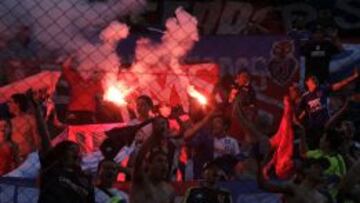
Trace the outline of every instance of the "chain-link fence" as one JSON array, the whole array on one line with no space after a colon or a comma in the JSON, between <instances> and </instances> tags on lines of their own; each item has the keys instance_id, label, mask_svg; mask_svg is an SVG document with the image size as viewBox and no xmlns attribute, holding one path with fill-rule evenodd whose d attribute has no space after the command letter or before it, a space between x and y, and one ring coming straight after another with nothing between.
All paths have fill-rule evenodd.
<instances>
[{"instance_id":1,"label":"chain-link fence","mask_svg":"<svg viewBox=\"0 0 360 203\"><path fill-rule=\"evenodd\" d=\"M224 104L221 109L225 115L230 92L236 85L231 74L248 71L255 79L255 87L261 108L256 114L264 116L261 124L265 134L270 132L281 116L282 98L290 84L299 80L301 62L297 52L296 41L282 36L262 36L269 33L283 34L300 29L303 19L301 15L290 18L279 19L279 14L291 15L293 6L281 6L280 0L271 5L267 2L251 5L252 1L170 1L119 0L0 0L0 203L15 202L37 202L40 186L43 180L37 181L46 161L42 153L45 148L70 140L78 143L81 153L81 167L83 172L91 177L94 182L98 181L98 166L105 155L101 148L113 133L125 126L139 124L150 117L160 115L168 118L171 135L166 146L172 156L169 161L171 166L168 179L174 181L193 180L193 171L185 163L194 152L187 149L183 140L179 139L187 126L189 113L195 121L211 110L212 104ZM137 149L134 144L122 150L118 149L113 157L118 166L125 169L116 179L120 182L128 181L132 173L125 170L131 164L131 156ZM145 126L141 135L136 134L136 141L143 142L153 132ZM106 192L95 190L99 202L105 202L112 198ZM205 39L199 47L194 47L200 40L200 34L224 34L220 39L213 36L201 36ZM355 62L358 48L354 48L350 59ZM248 35L257 34L248 38L240 38L235 35ZM341 59L339 63L349 66L348 60ZM243 197L264 199L260 191L259 196ZM308 37L309 33L303 31L300 37ZM203 54L196 55L192 54L193 49ZM51 144L45 144L45 137L49 138ZM271 201L276 202L278 198L271 195ZM156 15L160 10L165 15ZM122 198L126 198L126 194L119 194ZM253 194L251 190L243 194ZM128 141L120 140L121 144Z\"/></svg>"}]
</instances>

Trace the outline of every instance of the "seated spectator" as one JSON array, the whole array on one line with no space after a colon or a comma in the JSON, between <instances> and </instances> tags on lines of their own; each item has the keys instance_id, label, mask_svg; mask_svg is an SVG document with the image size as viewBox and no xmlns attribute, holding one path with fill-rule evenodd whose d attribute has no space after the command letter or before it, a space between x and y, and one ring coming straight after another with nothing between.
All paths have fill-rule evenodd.
<instances>
[{"instance_id":1,"label":"seated spectator","mask_svg":"<svg viewBox=\"0 0 360 203\"><path fill-rule=\"evenodd\" d=\"M201 182L201 186L188 189L186 193L184 198L183 203L230 203L232 202L232 198L230 192L218 187L217 184L219 180L219 169L217 165L211 162L204 165L202 171L203 181Z\"/></svg>"},{"instance_id":2,"label":"seated spectator","mask_svg":"<svg viewBox=\"0 0 360 203\"><path fill-rule=\"evenodd\" d=\"M127 194L115 188L114 185L115 182L118 174L118 170L117 165L114 161L110 160L104 160L99 163L99 165L97 174L97 178L95 192L95 202L98 203L112 202L115 203L129 203L129 199Z\"/></svg>"}]
</instances>

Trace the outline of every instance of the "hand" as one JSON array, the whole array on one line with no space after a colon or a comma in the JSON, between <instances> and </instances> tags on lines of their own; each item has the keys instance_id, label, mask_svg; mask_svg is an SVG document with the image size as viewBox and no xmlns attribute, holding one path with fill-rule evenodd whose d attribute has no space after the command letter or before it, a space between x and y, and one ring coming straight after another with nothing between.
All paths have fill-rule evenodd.
<instances>
[{"instance_id":1,"label":"hand","mask_svg":"<svg viewBox=\"0 0 360 203\"><path fill-rule=\"evenodd\" d=\"M232 89L229 95L229 103L232 103L235 99L238 92L238 90L234 88L235 89Z\"/></svg>"}]
</instances>

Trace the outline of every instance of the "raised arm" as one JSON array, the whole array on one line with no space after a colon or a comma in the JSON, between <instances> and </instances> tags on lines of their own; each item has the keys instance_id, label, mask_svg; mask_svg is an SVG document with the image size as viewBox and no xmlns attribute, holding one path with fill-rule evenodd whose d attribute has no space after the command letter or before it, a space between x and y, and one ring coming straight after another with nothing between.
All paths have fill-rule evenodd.
<instances>
[{"instance_id":1,"label":"raised arm","mask_svg":"<svg viewBox=\"0 0 360 203\"><path fill-rule=\"evenodd\" d=\"M153 134L145 141L135 159L135 162L133 170L133 183L137 184L141 184L143 182L144 178L144 164L146 156L150 150L156 146L160 146L161 141L163 138L163 133L162 129L155 125L156 121L154 121L153 124Z\"/></svg>"},{"instance_id":2,"label":"raised arm","mask_svg":"<svg viewBox=\"0 0 360 203\"><path fill-rule=\"evenodd\" d=\"M257 130L256 126L254 124L247 120L244 114L241 109L242 109L242 106L240 100L239 102L239 98L236 98L234 105L233 113L238 120L243 129L249 134L258 138L262 137L262 133L261 132Z\"/></svg>"},{"instance_id":3,"label":"raised arm","mask_svg":"<svg viewBox=\"0 0 360 203\"><path fill-rule=\"evenodd\" d=\"M331 90L333 91L337 91L341 89L353 81L357 79L359 75L358 70L358 68L355 68L354 73L350 76L345 79L340 81L336 83L331 85Z\"/></svg>"},{"instance_id":4,"label":"raised arm","mask_svg":"<svg viewBox=\"0 0 360 203\"><path fill-rule=\"evenodd\" d=\"M35 112L36 125L37 129L37 134L39 135L40 141L40 155L43 155L47 153L51 148L51 142L49 134L45 120L44 120L41 108L41 104L40 103L34 96L31 90L27 92L27 95L30 100Z\"/></svg>"},{"instance_id":5,"label":"raised arm","mask_svg":"<svg viewBox=\"0 0 360 203\"><path fill-rule=\"evenodd\" d=\"M191 140L199 130L205 126L211 119L215 114L215 110L212 110L211 112L206 115L203 119L195 124L190 128L186 130L185 129L184 135L184 139L187 141Z\"/></svg>"},{"instance_id":6,"label":"raised arm","mask_svg":"<svg viewBox=\"0 0 360 203\"><path fill-rule=\"evenodd\" d=\"M338 120L339 117L345 112L347 108L349 103L349 99L346 99L345 103L336 113L332 115L330 119L329 119L325 125L325 129L326 129L330 128L332 124L334 124L336 120Z\"/></svg>"}]
</instances>

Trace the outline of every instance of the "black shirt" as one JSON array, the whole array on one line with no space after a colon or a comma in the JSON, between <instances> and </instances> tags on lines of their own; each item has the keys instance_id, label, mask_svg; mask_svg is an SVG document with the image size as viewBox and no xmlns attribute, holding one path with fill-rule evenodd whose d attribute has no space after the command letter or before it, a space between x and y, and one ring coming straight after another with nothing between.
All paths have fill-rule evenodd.
<instances>
[{"instance_id":1,"label":"black shirt","mask_svg":"<svg viewBox=\"0 0 360 203\"><path fill-rule=\"evenodd\" d=\"M306 70L306 76L313 75L314 75L318 78L320 83L322 84L328 80L329 74L329 66L331 58L331 57L340 52L340 51L334 44L329 41L325 41L319 42L309 41L309 42L305 44L302 48L301 52L305 56Z\"/></svg>"},{"instance_id":2,"label":"black shirt","mask_svg":"<svg viewBox=\"0 0 360 203\"><path fill-rule=\"evenodd\" d=\"M191 188L188 190L184 199L184 203L232 203L231 199L232 199L231 195L229 192L222 189L217 188L199 187L193 187L195 188Z\"/></svg>"}]
</instances>

